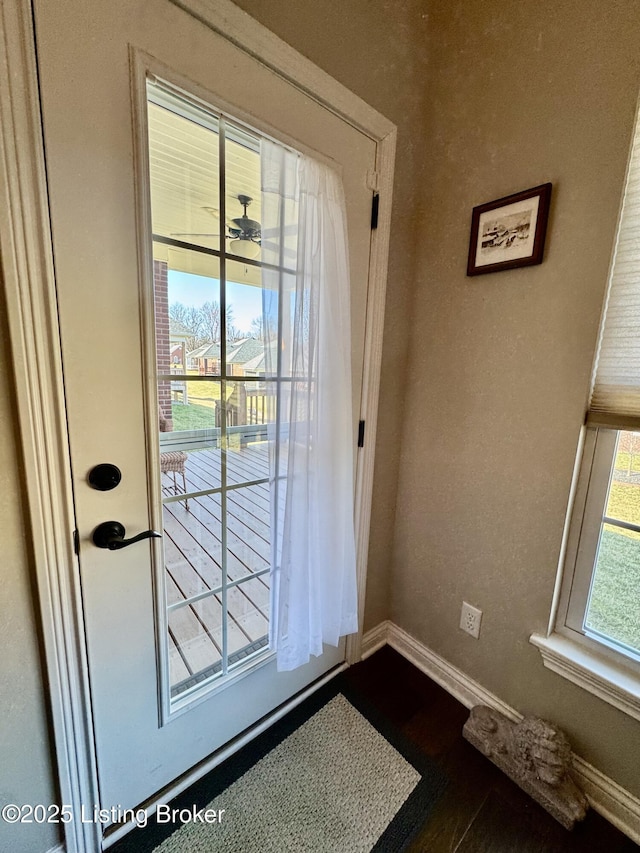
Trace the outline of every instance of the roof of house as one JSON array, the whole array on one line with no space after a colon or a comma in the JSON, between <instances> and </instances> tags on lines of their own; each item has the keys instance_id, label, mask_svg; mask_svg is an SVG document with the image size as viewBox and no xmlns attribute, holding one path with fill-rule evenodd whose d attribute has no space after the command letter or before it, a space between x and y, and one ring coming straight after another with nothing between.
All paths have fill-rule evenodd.
<instances>
[{"instance_id":1,"label":"roof of house","mask_svg":"<svg viewBox=\"0 0 640 853\"><path fill-rule=\"evenodd\" d=\"M264 363L264 341L251 338L246 338L235 341L228 341L226 347L226 359L227 363L244 365L261 359ZM220 343L207 343L188 353L187 357L191 359L208 358L220 358Z\"/></svg>"},{"instance_id":2,"label":"roof of house","mask_svg":"<svg viewBox=\"0 0 640 853\"><path fill-rule=\"evenodd\" d=\"M252 359L244 363L244 370L264 374L265 370L265 350L263 345L261 352ZM270 346L272 353L272 368L275 368L277 353L277 341L273 341Z\"/></svg>"},{"instance_id":3,"label":"roof of house","mask_svg":"<svg viewBox=\"0 0 640 853\"><path fill-rule=\"evenodd\" d=\"M219 343L211 343L203 345L202 350L198 357L201 358L212 358L219 359L221 354L220 345Z\"/></svg>"},{"instance_id":4,"label":"roof of house","mask_svg":"<svg viewBox=\"0 0 640 853\"><path fill-rule=\"evenodd\" d=\"M227 363L243 364L254 359L261 354L263 354L264 346L264 341L250 338L234 342L228 342L227 347Z\"/></svg>"},{"instance_id":5,"label":"roof of house","mask_svg":"<svg viewBox=\"0 0 640 853\"><path fill-rule=\"evenodd\" d=\"M208 358L220 358L220 344L208 342L201 345L195 349L187 353L187 358L191 359Z\"/></svg>"},{"instance_id":6,"label":"roof of house","mask_svg":"<svg viewBox=\"0 0 640 853\"><path fill-rule=\"evenodd\" d=\"M191 334L189 330L180 322L171 318L169 321L169 331L171 337L186 337Z\"/></svg>"}]
</instances>

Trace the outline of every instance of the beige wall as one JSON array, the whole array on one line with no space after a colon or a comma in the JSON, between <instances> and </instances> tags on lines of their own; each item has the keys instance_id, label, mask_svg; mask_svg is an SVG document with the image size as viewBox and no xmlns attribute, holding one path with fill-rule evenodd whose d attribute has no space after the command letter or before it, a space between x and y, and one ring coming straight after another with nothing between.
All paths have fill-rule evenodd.
<instances>
[{"instance_id":1,"label":"beige wall","mask_svg":"<svg viewBox=\"0 0 640 853\"><path fill-rule=\"evenodd\" d=\"M640 4L594 0L509 0L496 6L462 0L429 1L428 127L424 152L431 169L423 186L426 213L416 224L422 247L414 300L394 546L392 618L397 624L521 711L547 715L567 729L577 752L637 795L640 791L637 751L640 724L543 668L539 654L527 641L532 631L544 631L548 619L578 434L585 407L591 367L640 80ZM471 207L547 181L554 185L545 262L541 266L471 278L465 277ZM463 598L483 609L482 637L476 642L457 628Z\"/></svg>"},{"instance_id":2,"label":"beige wall","mask_svg":"<svg viewBox=\"0 0 640 853\"><path fill-rule=\"evenodd\" d=\"M21 485L16 434L14 394L10 379L4 300L0 297L0 504L2 564L0 579L0 731L0 804L52 804L58 801L52 770L46 706L38 641L37 619L33 603L33 575L28 550L28 532L25 528L25 515L20 496ZM58 841L58 827L52 824L11 825L0 821L0 849L17 853L33 853L51 848Z\"/></svg>"}]
</instances>

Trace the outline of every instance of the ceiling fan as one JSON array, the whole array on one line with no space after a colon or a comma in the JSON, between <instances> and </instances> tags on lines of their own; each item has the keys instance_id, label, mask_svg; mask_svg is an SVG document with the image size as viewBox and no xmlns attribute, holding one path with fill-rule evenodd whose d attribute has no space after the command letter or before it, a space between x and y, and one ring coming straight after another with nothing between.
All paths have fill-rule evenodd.
<instances>
[{"instance_id":1,"label":"ceiling fan","mask_svg":"<svg viewBox=\"0 0 640 853\"><path fill-rule=\"evenodd\" d=\"M257 257L260 251L261 225L258 221L251 219L247 216L247 208L253 200L249 195L240 194L236 197L243 208L243 215L231 220L227 225L228 233L223 236L231 241L229 247L230 252L246 259L252 259ZM174 233L170 236L177 237L189 236L194 237L214 237L222 235L206 233L186 233ZM211 208L207 208L208 212L215 214Z\"/></svg>"}]
</instances>

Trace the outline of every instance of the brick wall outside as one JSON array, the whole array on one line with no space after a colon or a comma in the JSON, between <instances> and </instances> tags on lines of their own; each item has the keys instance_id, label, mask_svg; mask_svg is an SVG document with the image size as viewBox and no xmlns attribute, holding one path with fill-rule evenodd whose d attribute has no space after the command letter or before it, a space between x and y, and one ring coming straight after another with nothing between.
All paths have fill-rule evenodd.
<instances>
[{"instance_id":1,"label":"brick wall outside","mask_svg":"<svg viewBox=\"0 0 640 853\"><path fill-rule=\"evenodd\" d=\"M170 374L170 342L169 319L168 290L168 266L166 262L154 260L153 264L154 286L157 370L158 374ZM166 431L172 430L171 387L170 381L163 381L158 383L158 397L160 410L167 422Z\"/></svg>"}]
</instances>

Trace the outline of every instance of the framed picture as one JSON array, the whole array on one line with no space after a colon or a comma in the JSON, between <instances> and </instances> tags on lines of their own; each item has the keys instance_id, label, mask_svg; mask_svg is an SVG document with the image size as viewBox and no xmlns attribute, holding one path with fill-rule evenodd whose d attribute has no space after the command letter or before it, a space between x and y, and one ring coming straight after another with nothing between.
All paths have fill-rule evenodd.
<instances>
[{"instance_id":1,"label":"framed picture","mask_svg":"<svg viewBox=\"0 0 640 853\"><path fill-rule=\"evenodd\" d=\"M552 184L547 183L473 208L467 274L471 276L542 263Z\"/></svg>"}]
</instances>

